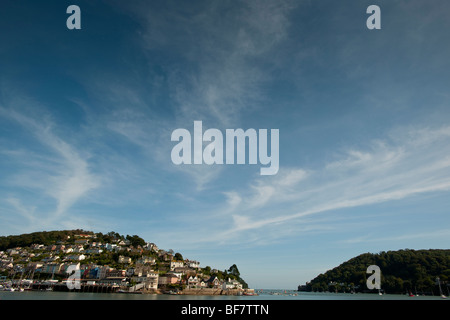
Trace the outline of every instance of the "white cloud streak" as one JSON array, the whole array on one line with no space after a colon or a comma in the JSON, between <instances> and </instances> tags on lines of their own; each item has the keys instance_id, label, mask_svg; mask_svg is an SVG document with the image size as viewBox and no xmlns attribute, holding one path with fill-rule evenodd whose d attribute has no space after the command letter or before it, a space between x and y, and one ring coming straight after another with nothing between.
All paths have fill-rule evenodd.
<instances>
[{"instance_id":1,"label":"white cloud streak","mask_svg":"<svg viewBox=\"0 0 450 320\"><path fill-rule=\"evenodd\" d=\"M45 148L38 152L27 150L13 151L8 154L24 165L20 171L12 173L9 182L16 186L26 189L38 190L54 199L56 203L53 213L45 217L38 212L38 205L33 205L29 210L22 204L28 200L11 197L4 199L31 223L38 223L42 225L64 219L70 208L92 190L101 186L98 178L90 172L89 165L85 156L83 157L77 149L56 135L53 131L51 122L47 119L40 122L15 110L0 107L0 115L10 119L19 124L22 130L31 133L32 138Z\"/></svg>"},{"instance_id":2,"label":"white cloud streak","mask_svg":"<svg viewBox=\"0 0 450 320\"><path fill-rule=\"evenodd\" d=\"M169 45L172 51L184 65L166 63L164 67L168 75L170 89L176 102L178 122L185 124L198 119L209 121L211 126L235 126L239 120L242 110L251 108L264 94L259 85L268 80L267 67L276 63L276 46L285 39L289 25L288 15L296 5L294 1L239 1L233 5L223 2L206 2L200 7L193 9L190 5L181 7L178 11L151 10L146 2L134 6L130 13L142 23L142 42L144 49L149 55L149 61L155 60L153 55L160 48L166 49ZM256 58L265 62L264 69L256 63Z\"/></svg>"},{"instance_id":3,"label":"white cloud streak","mask_svg":"<svg viewBox=\"0 0 450 320\"><path fill-rule=\"evenodd\" d=\"M258 179L245 190L233 190L225 193L227 199L225 212L232 212L234 218L230 226L221 233L217 233L212 237L220 242L241 239L259 234L259 240L270 235L275 238L286 236L285 232L271 233L271 229L282 230L293 229L308 232L308 225L314 231L314 220L306 221L306 217L312 217L322 213L331 213L339 210L367 206L437 192L448 192L450 188L450 152L447 147L450 136L450 126L435 129L431 128L398 130L393 136L383 141L373 141L364 149L350 149L320 169L308 171L297 168L282 168L279 175L267 180ZM323 228L326 221L320 224Z\"/></svg>"},{"instance_id":4,"label":"white cloud streak","mask_svg":"<svg viewBox=\"0 0 450 320\"><path fill-rule=\"evenodd\" d=\"M148 2L140 1L127 5L117 2L116 6L141 24L138 32L139 44L147 60L142 67L150 74L151 90L163 87L167 90L171 104L166 106L171 111L163 116L152 112L152 107L145 98L150 94L135 83L148 83L148 79L135 79L121 78L120 83L112 79L99 79L95 76L94 86L85 86L90 90L101 93L102 98L112 110L108 125L109 129L125 137L145 151L151 161L155 161L169 172L179 172L190 178L195 184L194 190L203 191L223 173L223 168L219 166L171 166L170 156L170 132L178 128L191 129L194 120L203 120L208 127L224 128L240 128L241 114L259 106L256 104L264 100L264 92L260 86L271 78L266 68L277 63L277 47L285 38L290 24L288 16L292 9L297 5L295 1L239 1L233 4L222 2L206 2L200 6L188 4L170 3L154 8ZM159 60L160 50L169 50L175 59L166 58ZM152 70L154 66L162 70L157 76ZM176 5L178 9L174 11L171 4ZM260 65L257 60L264 62Z\"/></svg>"}]
</instances>

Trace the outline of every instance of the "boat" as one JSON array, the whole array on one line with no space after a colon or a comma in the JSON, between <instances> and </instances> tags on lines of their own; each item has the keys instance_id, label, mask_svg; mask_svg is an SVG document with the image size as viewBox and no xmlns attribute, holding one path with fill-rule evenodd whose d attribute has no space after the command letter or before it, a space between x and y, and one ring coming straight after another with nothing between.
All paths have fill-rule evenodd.
<instances>
[{"instance_id":1,"label":"boat","mask_svg":"<svg viewBox=\"0 0 450 320\"><path fill-rule=\"evenodd\" d=\"M170 291L165 291L164 294L174 295L178 295L182 293L181 292L173 290L168 290Z\"/></svg>"}]
</instances>

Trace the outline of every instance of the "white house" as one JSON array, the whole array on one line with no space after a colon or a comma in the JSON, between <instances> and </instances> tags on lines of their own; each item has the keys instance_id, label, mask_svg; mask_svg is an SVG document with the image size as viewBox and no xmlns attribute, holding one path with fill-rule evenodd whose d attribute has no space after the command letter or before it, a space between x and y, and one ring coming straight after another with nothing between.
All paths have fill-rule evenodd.
<instances>
[{"instance_id":1,"label":"white house","mask_svg":"<svg viewBox=\"0 0 450 320\"><path fill-rule=\"evenodd\" d=\"M158 287L159 274L156 272L151 271L153 272L147 272L143 274L138 275L131 277L131 280L137 283L143 283L145 289L155 289L155 291Z\"/></svg>"},{"instance_id":2,"label":"white house","mask_svg":"<svg viewBox=\"0 0 450 320\"><path fill-rule=\"evenodd\" d=\"M190 260L186 262L188 267L195 269L200 268L200 262L196 261L190 261Z\"/></svg>"},{"instance_id":3,"label":"white house","mask_svg":"<svg viewBox=\"0 0 450 320\"><path fill-rule=\"evenodd\" d=\"M190 276L188 279L187 283L189 287L194 287L199 285L199 278L198 280L197 276Z\"/></svg>"},{"instance_id":4,"label":"white house","mask_svg":"<svg viewBox=\"0 0 450 320\"><path fill-rule=\"evenodd\" d=\"M236 280L228 278L228 281L224 281L222 285L222 289L226 290L227 289L242 289L242 284Z\"/></svg>"},{"instance_id":5,"label":"white house","mask_svg":"<svg viewBox=\"0 0 450 320\"><path fill-rule=\"evenodd\" d=\"M174 271L173 270L176 268L185 266L184 265L184 261L171 261L170 264L170 270Z\"/></svg>"},{"instance_id":6,"label":"white house","mask_svg":"<svg viewBox=\"0 0 450 320\"><path fill-rule=\"evenodd\" d=\"M118 262L121 263L131 263L132 259L131 261L131 257L119 256Z\"/></svg>"},{"instance_id":7,"label":"white house","mask_svg":"<svg viewBox=\"0 0 450 320\"><path fill-rule=\"evenodd\" d=\"M64 253L72 253L74 251L72 247L69 247L64 249Z\"/></svg>"},{"instance_id":8,"label":"white house","mask_svg":"<svg viewBox=\"0 0 450 320\"><path fill-rule=\"evenodd\" d=\"M109 251L113 251L119 246L116 244L107 243L103 245L104 248Z\"/></svg>"},{"instance_id":9,"label":"white house","mask_svg":"<svg viewBox=\"0 0 450 320\"><path fill-rule=\"evenodd\" d=\"M145 244L144 249L152 250L153 251L157 252L159 250L156 244L152 243L146 243L146 246Z\"/></svg>"},{"instance_id":10,"label":"white house","mask_svg":"<svg viewBox=\"0 0 450 320\"><path fill-rule=\"evenodd\" d=\"M175 275L180 281L182 278L183 274L184 273L171 271L166 274Z\"/></svg>"},{"instance_id":11,"label":"white house","mask_svg":"<svg viewBox=\"0 0 450 320\"><path fill-rule=\"evenodd\" d=\"M153 257L144 256L140 258L135 262L138 264L154 264L156 261L157 260Z\"/></svg>"},{"instance_id":12,"label":"white house","mask_svg":"<svg viewBox=\"0 0 450 320\"><path fill-rule=\"evenodd\" d=\"M13 248L11 249L7 249L6 252L10 255L17 255L19 254L19 250L16 249L18 248Z\"/></svg>"},{"instance_id":13,"label":"white house","mask_svg":"<svg viewBox=\"0 0 450 320\"><path fill-rule=\"evenodd\" d=\"M82 245L77 245L73 247L73 252L75 253L79 253L84 252L84 249Z\"/></svg>"},{"instance_id":14,"label":"white house","mask_svg":"<svg viewBox=\"0 0 450 320\"><path fill-rule=\"evenodd\" d=\"M131 244L131 242L127 239L123 239L125 240L120 240L118 243L119 246L127 246Z\"/></svg>"},{"instance_id":15,"label":"white house","mask_svg":"<svg viewBox=\"0 0 450 320\"><path fill-rule=\"evenodd\" d=\"M66 256L65 260L75 260L79 261L87 259L86 258L86 256L84 254L76 255L77 254L73 255Z\"/></svg>"}]
</instances>

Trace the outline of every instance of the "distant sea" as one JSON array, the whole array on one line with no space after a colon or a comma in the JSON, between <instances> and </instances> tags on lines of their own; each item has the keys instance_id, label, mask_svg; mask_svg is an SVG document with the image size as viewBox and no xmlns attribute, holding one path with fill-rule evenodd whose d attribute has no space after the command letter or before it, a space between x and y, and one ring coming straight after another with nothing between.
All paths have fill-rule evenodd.
<instances>
[{"instance_id":1,"label":"distant sea","mask_svg":"<svg viewBox=\"0 0 450 320\"><path fill-rule=\"evenodd\" d=\"M240 300L244 301L259 300L354 300L439 300L450 301L450 297L443 299L439 296L417 296L411 297L407 295L391 294L383 294L385 295L357 293L356 294L344 293L320 293L277 290L262 290L262 293L258 291L258 296L209 296L187 295L174 295L138 294L112 293L67 292L33 291L14 292L0 291L0 300L95 300L188 300Z\"/></svg>"}]
</instances>

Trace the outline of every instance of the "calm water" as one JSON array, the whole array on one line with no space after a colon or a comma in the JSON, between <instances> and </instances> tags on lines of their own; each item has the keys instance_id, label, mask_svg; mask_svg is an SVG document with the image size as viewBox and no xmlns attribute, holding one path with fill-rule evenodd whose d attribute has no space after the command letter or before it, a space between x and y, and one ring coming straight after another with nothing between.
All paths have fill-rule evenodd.
<instances>
[{"instance_id":1,"label":"calm water","mask_svg":"<svg viewBox=\"0 0 450 320\"><path fill-rule=\"evenodd\" d=\"M140 294L106 293L61 292L34 291L14 292L0 291L0 300L435 300L450 301L450 298L444 299L438 296L420 296L410 297L406 295L391 295L387 294L380 296L376 294L362 294L326 293L312 293L291 291L287 291L285 295L283 291L266 290L256 296L201 296L179 295L162 295Z\"/></svg>"}]
</instances>

